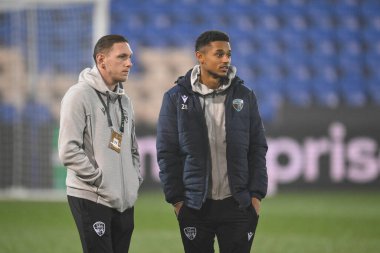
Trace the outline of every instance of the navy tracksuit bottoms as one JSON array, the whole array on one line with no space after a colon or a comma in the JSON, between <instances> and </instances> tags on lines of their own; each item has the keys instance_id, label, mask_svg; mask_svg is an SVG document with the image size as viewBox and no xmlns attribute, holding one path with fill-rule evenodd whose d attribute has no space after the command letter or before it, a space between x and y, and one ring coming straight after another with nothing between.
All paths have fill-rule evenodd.
<instances>
[{"instance_id":1,"label":"navy tracksuit bottoms","mask_svg":"<svg viewBox=\"0 0 380 253\"><path fill-rule=\"evenodd\" d=\"M134 209L133 207L122 212L116 210L100 204L85 199L68 196L68 202L73 216L78 229L84 253L128 253L132 234L134 227Z\"/></svg>"},{"instance_id":2,"label":"navy tracksuit bottoms","mask_svg":"<svg viewBox=\"0 0 380 253\"><path fill-rule=\"evenodd\" d=\"M216 236L219 245L220 253L249 253L251 248L259 218L253 206L243 208L239 208L239 203L232 197L221 200L215 200L207 199L200 210L196 210L183 205L178 214L178 219L183 245L186 253L214 253L214 240Z\"/></svg>"}]
</instances>

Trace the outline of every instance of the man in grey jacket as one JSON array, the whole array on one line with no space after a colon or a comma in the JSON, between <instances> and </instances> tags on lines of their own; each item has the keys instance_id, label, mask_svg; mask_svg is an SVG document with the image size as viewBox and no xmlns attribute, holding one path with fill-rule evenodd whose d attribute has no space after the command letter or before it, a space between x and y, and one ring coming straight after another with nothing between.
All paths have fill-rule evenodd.
<instances>
[{"instance_id":1,"label":"man in grey jacket","mask_svg":"<svg viewBox=\"0 0 380 253\"><path fill-rule=\"evenodd\" d=\"M59 141L59 157L67 169L66 185L69 205L78 229L84 253L96 252L113 253L128 252L134 225L134 211L133 207L136 200L141 182L139 156L135 133L134 114L132 104L128 96L124 92L122 83L127 80L132 64L131 58L132 52L127 39L119 35L107 35L99 39L95 46L93 56L96 64L92 69L86 68L80 74L78 83L72 86L62 99L61 107Z\"/></svg>"}]
</instances>

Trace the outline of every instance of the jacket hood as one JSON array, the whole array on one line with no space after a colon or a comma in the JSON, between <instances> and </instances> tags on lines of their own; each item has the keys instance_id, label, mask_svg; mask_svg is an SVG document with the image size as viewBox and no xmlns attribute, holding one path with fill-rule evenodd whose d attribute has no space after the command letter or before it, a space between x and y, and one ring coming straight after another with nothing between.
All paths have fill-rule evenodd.
<instances>
[{"instance_id":1,"label":"jacket hood","mask_svg":"<svg viewBox=\"0 0 380 253\"><path fill-rule=\"evenodd\" d=\"M116 90L114 91L109 90L104 81L99 71L95 65L93 68L87 68L82 71L79 76L79 82L84 82L88 84L93 88L103 94L109 93L111 97L115 98L116 97L120 95L124 95L125 94L122 83L118 83Z\"/></svg>"},{"instance_id":2,"label":"jacket hood","mask_svg":"<svg viewBox=\"0 0 380 253\"><path fill-rule=\"evenodd\" d=\"M210 89L205 85L199 82L199 78L201 70L200 65L196 65L192 70L191 75L191 82L192 90L197 93L204 95L210 94L214 92L219 93L225 91L231 84L232 79L236 76L236 67L232 66L230 66L227 76L222 82L222 83L216 90Z\"/></svg>"},{"instance_id":3,"label":"jacket hood","mask_svg":"<svg viewBox=\"0 0 380 253\"><path fill-rule=\"evenodd\" d=\"M197 71L199 71L199 65L196 65L196 66L188 71L187 72L184 76L181 76L174 82L178 85L180 85L186 89L189 93L193 93L195 92L199 93L198 91L194 91L192 82L193 72L194 71L194 75ZM226 78L227 84L222 85L217 91L217 93L219 93L225 90L236 83L243 83L245 82L236 75L237 70L235 66L231 66L229 71L228 78ZM215 91L210 89L210 91L214 92ZM198 70L195 70L194 69L198 68ZM198 76L197 79L195 80L198 80Z\"/></svg>"}]
</instances>

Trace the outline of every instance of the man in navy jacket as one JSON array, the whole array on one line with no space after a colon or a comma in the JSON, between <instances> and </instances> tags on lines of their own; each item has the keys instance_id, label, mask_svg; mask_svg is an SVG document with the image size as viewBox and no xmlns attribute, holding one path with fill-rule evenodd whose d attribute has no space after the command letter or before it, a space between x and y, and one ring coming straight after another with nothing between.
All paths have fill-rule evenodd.
<instances>
[{"instance_id":1,"label":"man in navy jacket","mask_svg":"<svg viewBox=\"0 0 380 253\"><path fill-rule=\"evenodd\" d=\"M185 253L213 253L214 238L217 237L221 253L246 253L250 252L259 216L261 200L265 197L267 190L267 176L266 161L267 143L255 95L236 74L236 68L231 65L231 49L228 35L219 31L206 31L196 39L195 54L199 64L178 79L175 86L165 93L159 117L157 133L157 152L161 180L166 200L174 206L181 232Z\"/></svg>"}]
</instances>

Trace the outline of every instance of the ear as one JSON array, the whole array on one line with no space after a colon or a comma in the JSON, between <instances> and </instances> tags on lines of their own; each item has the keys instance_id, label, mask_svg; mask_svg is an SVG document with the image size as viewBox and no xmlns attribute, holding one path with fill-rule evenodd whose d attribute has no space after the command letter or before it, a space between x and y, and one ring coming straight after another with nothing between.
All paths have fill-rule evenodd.
<instances>
[{"instance_id":1,"label":"ear","mask_svg":"<svg viewBox=\"0 0 380 253\"><path fill-rule=\"evenodd\" d=\"M196 50L195 55L199 63L202 64L204 63L204 54L202 53L203 52L197 51Z\"/></svg>"},{"instance_id":2,"label":"ear","mask_svg":"<svg viewBox=\"0 0 380 253\"><path fill-rule=\"evenodd\" d=\"M102 53L98 53L96 56L96 63L99 67L104 68L105 68L105 55Z\"/></svg>"}]
</instances>

